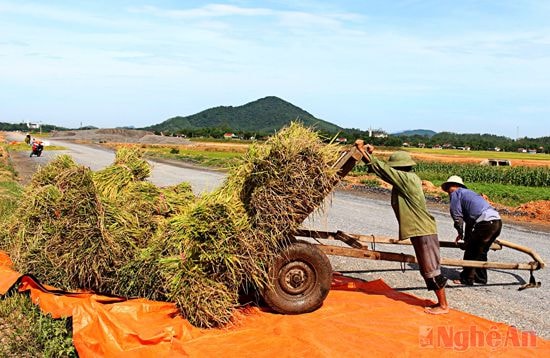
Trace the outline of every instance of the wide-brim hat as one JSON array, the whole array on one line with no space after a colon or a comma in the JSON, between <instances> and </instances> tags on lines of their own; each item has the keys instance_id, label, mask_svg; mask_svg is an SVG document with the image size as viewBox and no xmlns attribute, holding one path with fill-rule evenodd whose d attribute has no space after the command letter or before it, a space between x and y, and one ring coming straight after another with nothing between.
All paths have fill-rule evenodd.
<instances>
[{"instance_id":1,"label":"wide-brim hat","mask_svg":"<svg viewBox=\"0 0 550 358\"><path fill-rule=\"evenodd\" d=\"M464 188L466 188L466 187L463 182L462 178L456 175L453 175L449 177L446 182L444 182L441 186L442 189L446 191L449 185L454 184Z\"/></svg>"},{"instance_id":2,"label":"wide-brim hat","mask_svg":"<svg viewBox=\"0 0 550 358\"><path fill-rule=\"evenodd\" d=\"M408 167L415 166L416 164L412 159L409 153L404 151L398 151L393 153L390 157L388 161L388 165L392 167Z\"/></svg>"}]
</instances>

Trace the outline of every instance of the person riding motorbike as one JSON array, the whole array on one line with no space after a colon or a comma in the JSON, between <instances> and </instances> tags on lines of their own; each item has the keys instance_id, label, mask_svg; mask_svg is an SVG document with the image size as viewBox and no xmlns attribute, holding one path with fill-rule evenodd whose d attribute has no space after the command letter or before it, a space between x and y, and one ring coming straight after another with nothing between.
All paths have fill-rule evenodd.
<instances>
[{"instance_id":1,"label":"person riding motorbike","mask_svg":"<svg viewBox=\"0 0 550 358\"><path fill-rule=\"evenodd\" d=\"M32 150L30 156L31 158L34 154L35 155L38 157L40 157L42 153L43 149L43 145L42 141L36 140L34 140L32 144Z\"/></svg>"}]
</instances>

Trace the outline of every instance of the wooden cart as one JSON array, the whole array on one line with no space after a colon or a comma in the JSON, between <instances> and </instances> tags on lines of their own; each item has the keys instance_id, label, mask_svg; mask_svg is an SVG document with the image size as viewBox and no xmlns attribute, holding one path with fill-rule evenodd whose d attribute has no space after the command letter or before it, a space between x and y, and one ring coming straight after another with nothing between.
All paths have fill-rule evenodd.
<instances>
[{"instance_id":1,"label":"wooden cart","mask_svg":"<svg viewBox=\"0 0 550 358\"><path fill-rule=\"evenodd\" d=\"M269 267L268 275L269 283L263 291L262 295L267 304L276 311L287 314L295 314L313 311L321 306L330 289L332 278L332 267L326 255L342 256L375 260L394 261L402 263L417 263L416 257L408 254L380 251L376 250L376 244L407 245L412 245L410 240L401 240L380 236L346 233L341 231L333 232L301 229L293 236L296 238L283 247ZM529 283L519 288L540 287L540 282L536 282L532 272L544 268L545 264L541 257L534 251L526 247L502 240L497 240L491 246L491 250L500 250L504 248L512 249L529 255L532 260L524 263L510 262L487 262L468 260L441 258L441 266L451 266L519 270L527 270L531 273ZM343 153L334 165L341 179L348 174L363 157L360 151L354 147ZM440 241L440 247L463 249L463 244L456 244L450 241ZM314 244L299 239L300 237L314 239L319 244ZM338 243L338 245L331 245L326 242Z\"/></svg>"}]
</instances>

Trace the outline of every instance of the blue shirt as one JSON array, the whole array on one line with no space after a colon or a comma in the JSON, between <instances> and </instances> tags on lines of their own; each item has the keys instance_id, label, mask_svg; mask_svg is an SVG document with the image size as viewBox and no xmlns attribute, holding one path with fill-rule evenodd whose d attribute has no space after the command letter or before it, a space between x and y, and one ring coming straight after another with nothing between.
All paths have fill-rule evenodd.
<instances>
[{"instance_id":1,"label":"blue shirt","mask_svg":"<svg viewBox=\"0 0 550 358\"><path fill-rule=\"evenodd\" d=\"M464 188L459 188L450 194L450 213L455 224L454 225L460 235L463 235L462 227L465 222L467 227L472 227L476 222L485 221L496 220L500 219L500 216L496 210L480 195L471 190Z\"/></svg>"}]
</instances>

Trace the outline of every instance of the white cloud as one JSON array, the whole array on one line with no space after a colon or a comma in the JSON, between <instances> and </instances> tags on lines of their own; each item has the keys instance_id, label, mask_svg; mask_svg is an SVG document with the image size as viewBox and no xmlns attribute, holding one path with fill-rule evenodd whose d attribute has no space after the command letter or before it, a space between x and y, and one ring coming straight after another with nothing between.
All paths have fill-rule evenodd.
<instances>
[{"instance_id":1,"label":"white cloud","mask_svg":"<svg viewBox=\"0 0 550 358\"><path fill-rule=\"evenodd\" d=\"M169 18L180 19L191 19L195 20L201 18L209 18L233 16L260 16L273 15L274 11L264 8L248 8L222 4L210 4L198 8L183 10L165 9L154 6L131 7L129 10L131 12Z\"/></svg>"}]
</instances>

